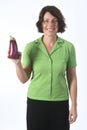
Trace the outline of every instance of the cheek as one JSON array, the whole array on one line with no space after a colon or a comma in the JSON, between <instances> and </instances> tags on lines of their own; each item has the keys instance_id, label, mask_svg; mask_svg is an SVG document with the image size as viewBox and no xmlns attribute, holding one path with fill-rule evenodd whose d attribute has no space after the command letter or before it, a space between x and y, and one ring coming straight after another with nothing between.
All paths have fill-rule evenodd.
<instances>
[{"instance_id":1,"label":"cheek","mask_svg":"<svg viewBox=\"0 0 87 130\"><path fill-rule=\"evenodd\" d=\"M46 26L46 24L42 24L42 28L45 28Z\"/></svg>"},{"instance_id":2,"label":"cheek","mask_svg":"<svg viewBox=\"0 0 87 130\"><path fill-rule=\"evenodd\" d=\"M56 27L55 26L57 33L59 29L58 25L57 24Z\"/></svg>"},{"instance_id":3,"label":"cheek","mask_svg":"<svg viewBox=\"0 0 87 130\"><path fill-rule=\"evenodd\" d=\"M44 33L46 29L46 25L42 25L42 29Z\"/></svg>"},{"instance_id":4,"label":"cheek","mask_svg":"<svg viewBox=\"0 0 87 130\"><path fill-rule=\"evenodd\" d=\"M45 27L46 26L42 24L42 29L44 33Z\"/></svg>"}]
</instances>

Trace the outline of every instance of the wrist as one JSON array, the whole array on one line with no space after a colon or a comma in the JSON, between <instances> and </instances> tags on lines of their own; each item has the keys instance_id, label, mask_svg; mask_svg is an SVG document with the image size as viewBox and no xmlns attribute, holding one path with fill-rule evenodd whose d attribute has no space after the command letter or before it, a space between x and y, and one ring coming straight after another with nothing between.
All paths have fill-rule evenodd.
<instances>
[{"instance_id":1,"label":"wrist","mask_svg":"<svg viewBox=\"0 0 87 130\"><path fill-rule=\"evenodd\" d=\"M78 107L77 106L77 103L73 103L70 105L74 108Z\"/></svg>"},{"instance_id":2,"label":"wrist","mask_svg":"<svg viewBox=\"0 0 87 130\"><path fill-rule=\"evenodd\" d=\"M16 61L15 66L18 67L22 66L20 61L18 62L17 63Z\"/></svg>"}]
</instances>

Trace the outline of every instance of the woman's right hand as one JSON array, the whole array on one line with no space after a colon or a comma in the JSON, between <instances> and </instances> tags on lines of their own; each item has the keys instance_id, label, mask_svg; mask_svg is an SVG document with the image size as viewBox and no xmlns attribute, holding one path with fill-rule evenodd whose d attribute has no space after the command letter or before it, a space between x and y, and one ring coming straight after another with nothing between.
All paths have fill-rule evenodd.
<instances>
[{"instance_id":1,"label":"woman's right hand","mask_svg":"<svg viewBox=\"0 0 87 130\"><path fill-rule=\"evenodd\" d=\"M18 58L16 59L12 59L12 60L15 64L16 65L22 64L21 63L21 59L22 55L21 52L18 52Z\"/></svg>"}]
</instances>

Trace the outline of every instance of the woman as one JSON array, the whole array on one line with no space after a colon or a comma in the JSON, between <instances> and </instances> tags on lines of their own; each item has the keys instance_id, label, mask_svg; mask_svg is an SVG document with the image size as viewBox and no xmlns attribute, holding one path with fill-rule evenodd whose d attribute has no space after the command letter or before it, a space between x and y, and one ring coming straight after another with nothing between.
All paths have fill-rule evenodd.
<instances>
[{"instance_id":1,"label":"woman","mask_svg":"<svg viewBox=\"0 0 87 130\"><path fill-rule=\"evenodd\" d=\"M39 38L27 44L24 50L23 55L23 61L21 64L21 57L20 55L19 59L14 60L17 75L20 81L23 83L27 82L30 77L30 83L27 95L27 130L69 130L69 124L70 124L76 121L77 115L77 85L76 66L76 62L75 49L72 43L58 36L57 33L61 33L65 31L66 23L65 25L65 20L61 12L57 7L53 6L47 6L43 8L42 9L39 15L39 18L36 24L37 27L39 32L43 33L42 37ZM69 109L69 107L69 94L71 98L71 104Z\"/></svg>"}]
</instances>

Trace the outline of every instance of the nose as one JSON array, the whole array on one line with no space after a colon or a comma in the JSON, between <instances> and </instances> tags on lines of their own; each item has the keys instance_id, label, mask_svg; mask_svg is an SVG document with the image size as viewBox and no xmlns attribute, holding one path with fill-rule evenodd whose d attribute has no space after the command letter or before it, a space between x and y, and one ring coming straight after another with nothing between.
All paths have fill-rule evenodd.
<instances>
[{"instance_id":1,"label":"nose","mask_svg":"<svg viewBox=\"0 0 87 130\"><path fill-rule=\"evenodd\" d=\"M48 24L50 25L54 25L54 22L53 21L49 21Z\"/></svg>"},{"instance_id":2,"label":"nose","mask_svg":"<svg viewBox=\"0 0 87 130\"><path fill-rule=\"evenodd\" d=\"M50 26L53 26L57 24L57 21L55 20L51 20L53 21L48 21L48 23L46 23Z\"/></svg>"}]
</instances>

